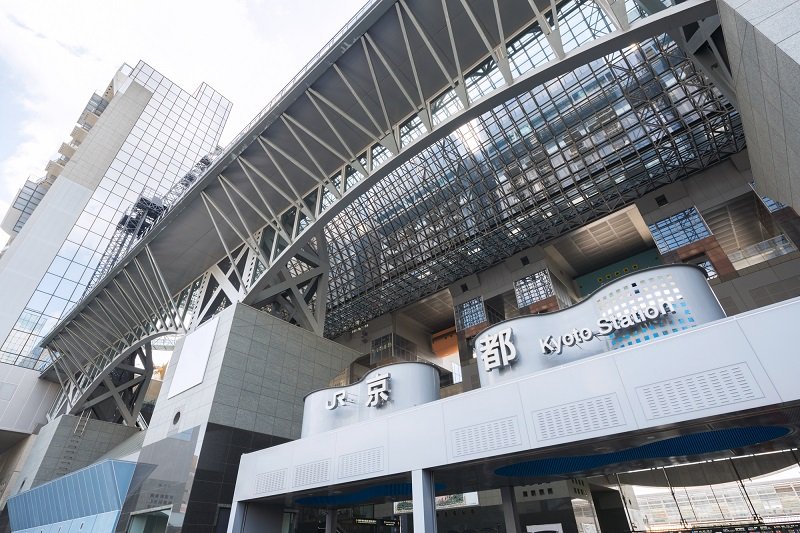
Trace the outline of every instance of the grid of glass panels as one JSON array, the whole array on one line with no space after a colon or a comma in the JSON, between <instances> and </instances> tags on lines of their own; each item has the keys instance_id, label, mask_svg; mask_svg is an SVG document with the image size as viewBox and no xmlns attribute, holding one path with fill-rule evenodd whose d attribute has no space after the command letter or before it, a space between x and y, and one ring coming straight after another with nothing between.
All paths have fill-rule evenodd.
<instances>
[{"instance_id":1,"label":"grid of glass panels","mask_svg":"<svg viewBox=\"0 0 800 533\"><path fill-rule=\"evenodd\" d=\"M550 239L618 209L650 191L711 166L744 147L743 129L737 112L666 35L631 46L597 60L505 102L463 126L395 170L333 219L325 229L332 265L326 332L332 338L392 309L399 308L475 272L486 268L516 252ZM560 15L577 29L572 32L575 43L612 30L602 12L579 1L566 5ZM548 59L543 35L534 27L509 46L511 64L537 66ZM491 91L501 79L493 62L489 60L466 78L468 93L475 97ZM451 89L432 102L434 123L440 123L462 106ZM403 131L409 139L414 131L413 121Z\"/></svg>"},{"instance_id":2,"label":"grid of glass panels","mask_svg":"<svg viewBox=\"0 0 800 533\"><path fill-rule=\"evenodd\" d=\"M514 289L518 308L522 308L550 297L554 294L553 288L548 270L542 270L531 275L518 280L514 281Z\"/></svg>"},{"instance_id":3,"label":"grid of glass panels","mask_svg":"<svg viewBox=\"0 0 800 533\"><path fill-rule=\"evenodd\" d=\"M659 250L662 254L707 237L711 236L711 232L695 207L685 210L650 225L649 228Z\"/></svg>"},{"instance_id":4,"label":"grid of glass panels","mask_svg":"<svg viewBox=\"0 0 800 533\"><path fill-rule=\"evenodd\" d=\"M120 510L128 491L137 463L113 460L107 460L77 471L11 497L8 501L9 517L13 532L88 516L111 512Z\"/></svg>"},{"instance_id":5,"label":"grid of glass panels","mask_svg":"<svg viewBox=\"0 0 800 533\"><path fill-rule=\"evenodd\" d=\"M16 234L20 231L42 199L49 188L50 184L45 182L35 182L28 179L17 196L13 204L13 208L21 211L18 219L14 225L13 230Z\"/></svg>"},{"instance_id":6,"label":"grid of glass panels","mask_svg":"<svg viewBox=\"0 0 800 533\"><path fill-rule=\"evenodd\" d=\"M666 490L650 494L637 494L636 498L640 510L651 526L677 525L681 523L681 515L691 522L697 521L710 523L723 520L747 520L752 518L752 512L745 497L737 483L727 483L712 486L692 487L676 489L674 497ZM763 482L744 480L747 496L761 517L777 519L784 517L788 520L795 521L800 512L800 481L794 480L775 482Z\"/></svg>"},{"instance_id":7,"label":"grid of glass panels","mask_svg":"<svg viewBox=\"0 0 800 533\"><path fill-rule=\"evenodd\" d=\"M389 333L373 340L371 345L370 360L371 365L379 364L393 360L416 361L417 357L417 347L415 343L399 335L393 333Z\"/></svg>"},{"instance_id":8,"label":"grid of glass panels","mask_svg":"<svg viewBox=\"0 0 800 533\"><path fill-rule=\"evenodd\" d=\"M471 327L478 325L487 321L486 309L482 297L478 297L462 303L455 306L455 312L456 330L462 331Z\"/></svg>"},{"instance_id":9,"label":"grid of glass panels","mask_svg":"<svg viewBox=\"0 0 800 533\"><path fill-rule=\"evenodd\" d=\"M708 279L713 279L719 276L710 260L706 260L696 265L702 268L706 271L706 275Z\"/></svg>"},{"instance_id":10,"label":"grid of glass panels","mask_svg":"<svg viewBox=\"0 0 800 533\"><path fill-rule=\"evenodd\" d=\"M126 65L119 72L148 89L152 96L57 254L12 330L0 347L0 361L30 368L41 366L43 353L37 346L41 339L82 296L115 230L120 217L143 195L163 197L172 185L179 179L202 157L216 147L231 107L231 103L204 82L193 95L185 91L144 62L140 62L133 68Z\"/></svg>"},{"instance_id":11,"label":"grid of glass panels","mask_svg":"<svg viewBox=\"0 0 800 533\"><path fill-rule=\"evenodd\" d=\"M778 210L782 209L787 206L783 204L766 196L761 197L764 204L770 212L774 212Z\"/></svg>"}]
</instances>

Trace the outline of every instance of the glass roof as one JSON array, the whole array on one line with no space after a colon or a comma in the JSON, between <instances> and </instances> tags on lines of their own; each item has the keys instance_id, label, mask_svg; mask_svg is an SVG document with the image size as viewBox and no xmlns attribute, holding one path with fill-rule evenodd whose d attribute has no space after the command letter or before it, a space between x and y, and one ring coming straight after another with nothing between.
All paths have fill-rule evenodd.
<instances>
[{"instance_id":1,"label":"glass roof","mask_svg":"<svg viewBox=\"0 0 800 533\"><path fill-rule=\"evenodd\" d=\"M510 100L462 126L391 173L341 213L325 229L332 271L325 334L330 338L356 328L368 320L422 298L463 277L482 270L527 247L539 244L612 212L655 189L713 165L745 147L739 114L666 34L632 46L595 61ZM594 3L575 2L572 9L563 9L561 17L574 17L564 43L567 50L590 38L613 30ZM543 36L536 26L509 47L511 64L518 74L550 59ZM494 61L488 61L469 76L466 86L473 99L504 83ZM451 90L434 102L434 123L459 110L460 103ZM400 130L406 143L425 131L412 119ZM381 163L381 153L372 152L373 164Z\"/></svg>"}]
</instances>

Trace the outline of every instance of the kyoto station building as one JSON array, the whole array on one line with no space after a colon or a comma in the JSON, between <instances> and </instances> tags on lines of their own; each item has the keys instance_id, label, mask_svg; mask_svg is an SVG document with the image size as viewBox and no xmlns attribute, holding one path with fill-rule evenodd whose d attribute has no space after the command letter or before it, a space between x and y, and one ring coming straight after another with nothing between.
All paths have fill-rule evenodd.
<instances>
[{"instance_id":1,"label":"kyoto station building","mask_svg":"<svg viewBox=\"0 0 800 533\"><path fill-rule=\"evenodd\" d=\"M3 457L4 516L14 532L448 533L789 532L800 532L800 482L769 485L771 498L752 481L800 466L800 217L800 3L796 0L370 0L172 203L164 209L41 340L35 371L39 383L55 390L24 454L11 447ZM153 379L153 345L173 337L176 344L162 381ZM664 495L658 506L634 487ZM269 68L254 55L249 68Z\"/></svg>"}]
</instances>

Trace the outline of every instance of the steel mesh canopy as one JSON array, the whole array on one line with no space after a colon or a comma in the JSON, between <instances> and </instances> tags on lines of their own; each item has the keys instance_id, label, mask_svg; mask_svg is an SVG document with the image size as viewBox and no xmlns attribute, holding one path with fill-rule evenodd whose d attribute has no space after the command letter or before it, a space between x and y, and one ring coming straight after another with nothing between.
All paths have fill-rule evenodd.
<instances>
[{"instance_id":1,"label":"steel mesh canopy","mask_svg":"<svg viewBox=\"0 0 800 533\"><path fill-rule=\"evenodd\" d=\"M476 118L392 172L329 223L325 230L330 249L331 279L325 334L331 338L445 287L463 277L482 270L523 249L544 242L612 212L655 189L713 165L744 148L744 136L738 113L667 36L657 37L602 58L510 100ZM470 77L472 91L490 90L499 71L490 60ZM600 31L608 24L601 17L588 22ZM534 38L523 49L536 48ZM404 132L414 135L412 124Z\"/></svg>"}]
</instances>

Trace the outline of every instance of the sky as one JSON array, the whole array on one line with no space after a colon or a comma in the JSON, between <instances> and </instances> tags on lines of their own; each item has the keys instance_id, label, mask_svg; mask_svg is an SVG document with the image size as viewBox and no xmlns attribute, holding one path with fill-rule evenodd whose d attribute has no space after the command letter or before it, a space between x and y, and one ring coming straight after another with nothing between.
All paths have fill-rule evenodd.
<instances>
[{"instance_id":1,"label":"sky","mask_svg":"<svg viewBox=\"0 0 800 533\"><path fill-rule=\"evenodd\" d=\"M116 0L111 2L95 0L0 0L0 220L25 179L43 177L46 163L56 154L93 92L101 93L123 62L133 66L141 59L191 93L204 81L233 102L233 108L221 140L223 146L237 134L301 68L348 22L366 0ZM0 246L7 237L0 229Z\"/></svg>"}]
</instances>

